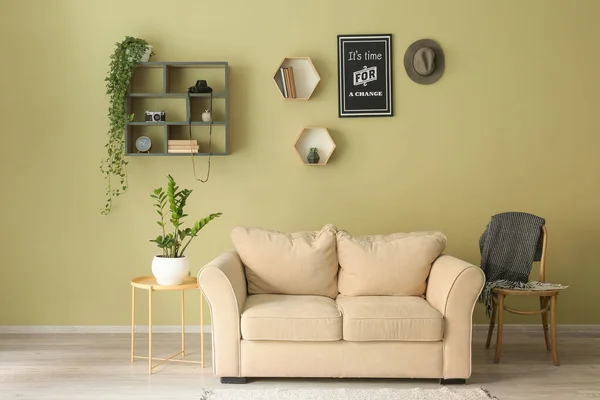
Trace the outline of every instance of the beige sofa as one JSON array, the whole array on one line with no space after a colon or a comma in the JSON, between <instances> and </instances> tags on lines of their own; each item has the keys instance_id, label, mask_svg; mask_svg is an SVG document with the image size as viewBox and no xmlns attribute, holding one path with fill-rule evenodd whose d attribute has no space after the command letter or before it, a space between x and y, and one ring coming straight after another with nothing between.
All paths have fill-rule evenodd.
<instances>
[{"instance_id":1,"label":"beige sofa","mask_svg":"<svg viewBox=\"0 0 600 400\"><path fill-rule=\"evenodd\" d=\"M199 271L199 283L207 298L212 316L213 370L223 383L244 383L248 377L322 377L439 378L444 383L463 383L471 374L472 312L485 280L481 269L449 255L442 255L447 238L439 232L419 232L357 237L328 224L321 231L290 234L257 228L237 227L231 232L235 249L218 257Z\"/></svg>"}]
</instances>

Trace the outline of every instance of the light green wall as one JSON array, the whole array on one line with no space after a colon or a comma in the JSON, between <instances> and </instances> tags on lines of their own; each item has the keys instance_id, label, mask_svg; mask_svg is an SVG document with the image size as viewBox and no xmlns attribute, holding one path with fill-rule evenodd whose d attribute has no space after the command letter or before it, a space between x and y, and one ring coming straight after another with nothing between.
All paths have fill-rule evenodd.
<instances>
[{"instance_id":1,"label":"light green wall","mask_svg":"<svg viewBox=\"0 0 600 400\"><path fill-rule=\"evenodd\" d=\"M549 230L548 278L572 286L559 300L559 323L600 324L600 314L589 309L598 292L600 273L596 251L600 237L599 178L600 52L600 2L593 0L485 0L259 1L3 0L0 20L1 181L2 187L0 325L125 325L129 323L129 278L150 273L150 262L155 250L147 240L156 234L155 215L148 195L170 173L185 187L193 188L190 215L221 211L224 217L207 227L189 253L194 274L206 262L231 247L228 233L235 224L255 225L288 231L316 229L329 222L358 235L439 228L449 237L448 252L478 264L478 238L492 214L513 209L545 216ZM143 37L153 44L157 61L225 60L231 64L231 156L215 159L209 185L194 182L189 158L135 158L129 164L130 189L107 218L100 215L105 184L98 168L103 154L107 124L104 79L113 45L127 35ZM338 119L337 114L336 34L393 33L395 116L391 118ZM309 102L283 102L270 79L284 56L311 56L323 79ZM415 39L435 37L445 49L447 68L442 80L432 86L419 86L407 78L402 65L404 51ZM326 126L338 145L328 167L302 167L293 151L293 141L303 126ZM167 294L155 305L158 324L177 324L177 299ZM537 319L519 318L510 322L536 323ZM198 323L191 316L199 310L190 306L190 323ZM485 321L479 305L476 322Z\"/></svg>"}]
</instances>

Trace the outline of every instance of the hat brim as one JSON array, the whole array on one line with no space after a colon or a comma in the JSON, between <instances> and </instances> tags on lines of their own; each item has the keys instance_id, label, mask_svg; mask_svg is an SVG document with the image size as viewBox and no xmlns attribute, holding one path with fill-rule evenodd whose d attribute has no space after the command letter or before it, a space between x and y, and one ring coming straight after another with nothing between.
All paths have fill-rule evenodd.
<instances>
[{"instance_id":1,"label":"hat brim","mask_svg":"<svg viewBox=\"0 0 600 400\"><path fill-rule=\"evenodd\" d=\"M422 39L417 41L416 41L409 46L404 56L404 66L409 77L415 82L421 84L431 84L436 82L440 79L444 72L445 66L445 59L443 51L440 45L432 39ZM420 49L425 47L429 47L435 52L435 69L430 75L424 76L416 72L413 66L413 60L416 52Z\"/></svg>"}]
</instances>

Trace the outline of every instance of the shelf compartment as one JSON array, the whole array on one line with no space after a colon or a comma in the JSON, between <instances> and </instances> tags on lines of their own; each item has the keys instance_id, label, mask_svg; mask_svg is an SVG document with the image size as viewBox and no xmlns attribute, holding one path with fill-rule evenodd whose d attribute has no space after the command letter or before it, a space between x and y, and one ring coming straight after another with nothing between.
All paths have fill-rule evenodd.
<instances>
[{"instance_id":1,"label":"shelf compartment","mask_svg":"<svg viewBox=\"0 0 600 400\"><path fill-rule=\"evenodd\" d=\"M163 89L164 69L156 69L136 69L132 77L131 83L129 87L129 92L137 93L160 94L164 92Z\"/></svg>"},{"instance_id":2,"label":"shelf compartment","mask_svg":"<svg viewBox=\"0 0 600 400\"><path fill-rule=\"evenodd\" d=\"M281 95L286 100L307 100L311 97L321 78L309 57L288 57L283 59L272 78ZM296 95L295 98L289 97L285 97L283 89L284 82L282 79L280 69L281 67L288 68L292 67L293 71Z\"/></svg>"},{"instance_id":3,"label":"shelf compartment","mask_svg":"<svg viewBox=\"0 0 600 400\"><path fill-rule=\"evenodd\" d=\"M210 98L204 97L194 97L190 99L190 103L191 121L201 121L203 112L208 109L211 109L211 113L212 117L215 121L227 121L226 108L226 104L223 99L213 98L212 107Z\"/></svg>"},{"instance_id":4,"label":"shelf compartment","mask_svg":"<svg viewBox=\"0 0 600 400\"><path fill-rule=\"evenodd\" d=\"M212 136L210 150L213 154L228 154L228 146L225 126L212 126ZM209 146L210 128L206 125L192 125L191 140L198 140L199 152L208 154ZM186 126L169 126L167 129L167 144L169 140L190 140L189 128ZM189 153L182 153L185 154L189 155Z\"/></svg>"},{"instance_id":5,"label":"shelf compartment","mask_svg":"<svg viewBox=\"0 0 600 400\"><path fill-rule=\"evenodd\" d=\"M174 121L185 121L188 119L187 112L187 99L183 98L133 98L129 98L131 104L129 112L134 114L134 122L141 123L146 123L145 118L145 111L165 111L167 122Z\"/></svg>"},{"instance_id":6,"label":"shelf compartment","mask_svg":"<svg viewBox=\"0 0 600 400\"><path fill-rule=\"evenodd\" d=\"M315 166L327 164L336 146L327 129L322 127L305 127L300 133L294 145L295 151L303 164L309 166ZM319 163L313 164L309 163L307 159L310 147L317 147L320 158Z\"/></svg>"},{"instance_id":7,"label":"shelf compartment","mask_svg":"<svg viewBox=\"0 0 600 400\"><path fill-rule=\"evenodd\" d=\"M169 64L166 68L165 77L165 83L164 92L169 93L178 93L187 92L190 87L195 85L198 80L206 80L208 86L212 88L215 93L225 93L225 82L223 78L223 73L222 69L209 67L208 68L202 65L180 67L176 65ZM210 93L201 93L198 95L206 96L210 96Z\"/></svg>"},{"instance_id":8,"label":"shelf compartment","mask_svg":"<svg viewBox=\"0 0 600 400\"><path fill-rule=\"evenodd\" d=\"M125 144L126 154L129 155L158 155L163 154L166 150L165 142L166 136L166 128L163 126L138 126L130 125L126 127L128 132L127 136L128 140ZM142 136L147 136L151 141L152 145L149 153L138 153L135 144L136 140Z\"/></svg>"}]
</instances>

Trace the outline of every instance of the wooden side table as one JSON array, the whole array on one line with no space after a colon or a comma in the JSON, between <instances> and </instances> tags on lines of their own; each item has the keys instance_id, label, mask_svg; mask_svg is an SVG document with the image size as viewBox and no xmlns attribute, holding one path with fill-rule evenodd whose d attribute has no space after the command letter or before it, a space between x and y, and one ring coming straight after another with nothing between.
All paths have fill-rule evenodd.
<instances>
[{"instance_id":1,"label":"wooden side table","mask_svg":"<svg viewBox=\"0 0 600 400\"><path fill-rule=\"evenodd\" d=\"M186 356L185 349L185 308L184 291L190 289L199 289L196 277L187 277L184 282L179 285L169 286L159 285L153 276L143 276L131 279L132 295L132 320L131 353L131 362L133 363L135 358L142 359L148 359L148 367L149 375L158 366L168 361L173 362L182 362L200 364L204 367L204 336L203 327L204 323L203 302L203 295L200 290L200 297L201 357L201 361L196 361L177 359L173 358L179 355ZM178 352L167 358L157 358L152 356L152 293L155 291L172 291L175 290L181 290L181 351ZM134 354L135 344L135 288L148 290L148 313L149 343L148 356L137 356ZM152 366L153 360L160 360L159 364Z\"/></svg>"}]
</instances>

